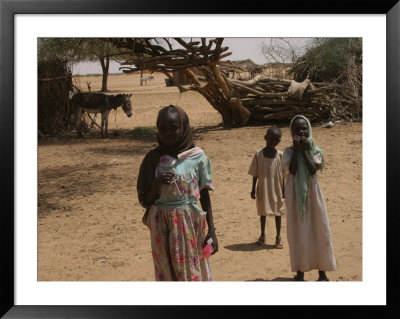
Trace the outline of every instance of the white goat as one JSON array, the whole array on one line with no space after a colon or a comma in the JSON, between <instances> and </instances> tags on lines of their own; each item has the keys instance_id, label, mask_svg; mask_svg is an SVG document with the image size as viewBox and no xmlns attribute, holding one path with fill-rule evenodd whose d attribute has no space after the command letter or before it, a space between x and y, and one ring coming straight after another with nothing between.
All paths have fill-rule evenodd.
<instances>
[{"instance_id":1,"label":"white goat","mask_svg":"<svg viewBox=\"0 0 400 319\"><path fill-rule=\"evenodd\" d=\"M152 75L147 76L149 77L144 77L140 78L140 86L144 85L143 84L144 82L146 86L147 84L147 82L154 79L154 76Z\"/></svg>"}]
</instances>

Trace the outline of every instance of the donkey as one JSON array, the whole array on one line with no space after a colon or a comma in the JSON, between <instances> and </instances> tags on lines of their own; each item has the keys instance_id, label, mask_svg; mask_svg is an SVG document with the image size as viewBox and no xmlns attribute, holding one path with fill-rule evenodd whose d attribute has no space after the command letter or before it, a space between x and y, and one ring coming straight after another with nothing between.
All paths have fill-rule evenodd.
<instances>
[{"instance_id":1,"label":"donkey","mask_svg":"<svg viewBox=\"0 0 400 319\"><path fill-rule=\"evenodd\" d=\"M132 107L131 103L130 98L133 94L129 94L108 95L100 93L77 93L72 97L71 101L72 109L75 113L75 127L78 137L84 137L80 129L81 114L85 111L88 113L101 113L101 138L108 137L108 118L109 114L112 109L116 109L122 105L122 108L128 117L132 117Z\"/></svg>"}]
</instances>

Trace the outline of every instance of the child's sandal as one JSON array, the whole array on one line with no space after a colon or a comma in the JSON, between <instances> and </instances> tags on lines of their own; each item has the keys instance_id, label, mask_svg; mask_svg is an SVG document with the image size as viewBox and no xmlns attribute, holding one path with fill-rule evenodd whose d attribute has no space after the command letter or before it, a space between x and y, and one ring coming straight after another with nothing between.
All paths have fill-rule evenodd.
<instances>
[{"instance_id":1,"label":"child's sandal","mask_svg":"<svg viewBox=\"0 0 400 319\"><path fill-rule=\"evenodd\" d=\"M256 243L260 245L265 243L265 236L260 236L257 241Z\"/></svg>"},{"instance_id":2,"label":"child's sandal","mask_svg":"<svg viewBox=\"0 0 400 319\"><path fill-rule=\"evenodd\" d=\"M275 249L283 249L283 244L280 239L276 239L276 242L274 246Z\"/></svg>"}]
</instances>

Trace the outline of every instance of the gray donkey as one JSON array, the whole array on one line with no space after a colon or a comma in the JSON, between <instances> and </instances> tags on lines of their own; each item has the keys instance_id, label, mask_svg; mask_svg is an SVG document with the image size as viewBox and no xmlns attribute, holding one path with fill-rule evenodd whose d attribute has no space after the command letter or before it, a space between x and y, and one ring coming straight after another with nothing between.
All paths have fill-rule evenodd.
<instances>
[{"instance_id":1,"label":"gray donkey","mask_svg":"<svg viewBox=\"0 0 400 319\"><path fill-rule=\"evenodd\" d=\"M72 111L75 115L75 127L78 137L84 137L80 129L81 114L85 111L89 113L101 113L101 138L108 137L108 118L109 114L112 109L116 109L122 105L122 108L128 117L132 117L132 108L130 98L133 94L128 94L108 95L100 93L78 93L72 97L71 101ZM104 133L102 132L104 127Z\"/></svg>"}]
</instances>

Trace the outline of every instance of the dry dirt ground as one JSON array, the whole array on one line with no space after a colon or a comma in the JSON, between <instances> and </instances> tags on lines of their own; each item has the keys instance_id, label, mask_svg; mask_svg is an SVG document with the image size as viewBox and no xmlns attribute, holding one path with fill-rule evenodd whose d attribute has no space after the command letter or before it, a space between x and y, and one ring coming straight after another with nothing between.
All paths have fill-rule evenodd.
<instances>
[{"instance_id":1,"label":"dry dirt ground","mask_svg":"<svg viewBox=\"0 0 400 319\"><path fill-rule=\"evenodd\" d=\"M82 139L76 139L74 132L58 137L45 137L38 140L38 281L153 281L154 277L148 229L140 222L144 211L137 201L136 184L139 166L144 155L156 145L155 126L157 112L162 105L177 104L187 111L193 128L196 144L202 148L211 160L215 190L211 195L216 230L219 241L219 252L211 257L213 281L291 281L293 276L290 267L289 252L286 237L286 217L282 219L283 249L273 249L275 231L274 218L267 218L267 244L258 247L255 242L259 235L259 222L254 202L250 197L252 177L246 174L254 152L265 145L263 137L268 126L252 126L240 128L226 129L221 125L221 118L202 96L193 91L180 94L176 87L165 87L164 76L159 75L146 86L139 86L139 75L110 75L109 88L112 94L121 92L132 93L133 117L127 118L121 108L111 113L109 119L110 138L101 140L99 129L95 128ZM318 176L325 195L338 271L327 273L332 281L362 281L362 123L338 124L331 128L313 127L314 141L323 148L326 160L326 168ZM92 91L99 91L101 77L81 77L77 79L83 90L87 90L86 82L91 82ZM278 148L282 150L290 144L290 133L285 125L282 140ZM305 274L305 280L316 281L317 272L313 271Z\"/></svg>"}]
</instances>

